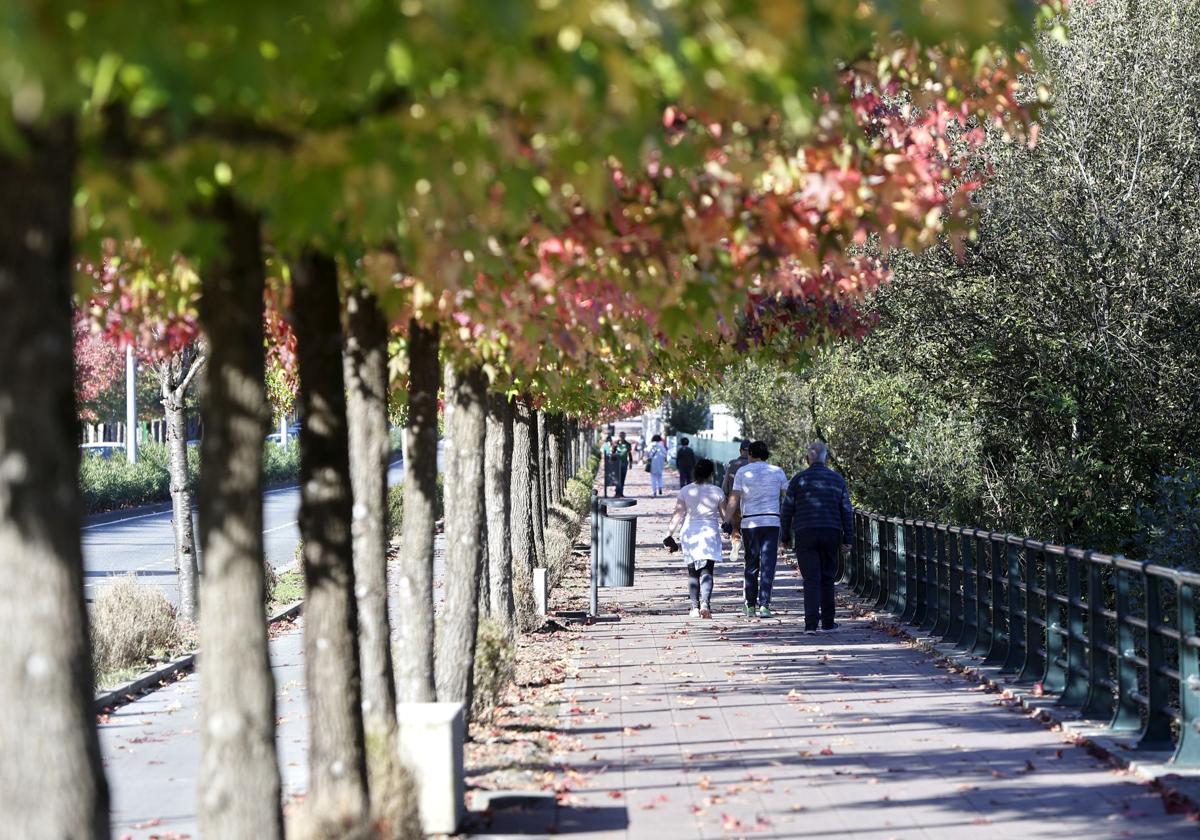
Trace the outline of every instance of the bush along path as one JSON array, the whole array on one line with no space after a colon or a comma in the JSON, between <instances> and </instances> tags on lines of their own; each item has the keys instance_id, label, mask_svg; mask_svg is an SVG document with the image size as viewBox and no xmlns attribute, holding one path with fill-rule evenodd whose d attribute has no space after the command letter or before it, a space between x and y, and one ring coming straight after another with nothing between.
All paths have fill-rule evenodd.
<instances>
[{"instance_id":1,"label":"bush along path","mask_svg":"<svg viewBox=\"0 0 1200 840\"><path fill-rule=\"evenodd\" d=\"M556 796L551 808L492 809L492 831L607 837L812 836L983 838L1089 836L1177 837L1194 827L1182 817L1168 814L1158 793L1008 709L1005 704L865 621L845 614L834 634L804 634L799 578L790 563L780 562L773 599L774 620L741 617L741 566L718 564L711 620L689 618L683 562L660 547L675 497L650 498L645 474L631 470L626 492L639 501L637 585L600 591L604 620L577 633L573 676L564 689L553 775L543 783Z\"/></svg>"}]
</instances>

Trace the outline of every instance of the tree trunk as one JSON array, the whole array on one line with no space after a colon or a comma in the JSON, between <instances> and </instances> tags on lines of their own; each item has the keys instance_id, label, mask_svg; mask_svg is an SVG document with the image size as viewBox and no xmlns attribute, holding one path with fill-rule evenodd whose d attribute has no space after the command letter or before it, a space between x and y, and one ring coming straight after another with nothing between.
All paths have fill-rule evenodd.
<instances>
[{"instance_id":1,"label":"tree trunk","mask_svg":"<svg viewBox=\"0 0 1200 840\"><path fill-rule=\"evenodd\" d=\"M199 775L199 825L202 836L282 838L280 778L275 745L275 697L264 622L263 471L264 438L270 416L264 381L264 273L258 219L225 193L217 197L214 214L222 230L222 258L209 268L203 279L200 314L211 348L202 399L203 436L199 507L199 524L205 571L201 581L200 674L202 753Z\"/></svg>"},{"instance_id":2,"label":"tree trunk","mask_svg":"<svg viewBox=\"0 0 1200 840\"><path fill-rule=\"evenodd\" d=\"M535 413L537 433L537 473L539 485L539 496L541 508L541 521L544 528L549 522L549 507L553 503L550 490L550 448L546 412L539 410Z\"/></svg>"},{"instance_id":3,"label":"tree trunk","mask_svg":"<svg viewBox=\"0 0 1200 840\"><path fill-rule=\"evenodd\" d=\"M307 249L293 266L293 328L296 335L300 410L303 420L299 435L301 504L299 518L306 589L305 620L305 664L310 740L307 806L314 813L367 813L367 785L352 537L352 504L337 266L331 256Z\"/></svg>"},{"instance_id":4,"label":"tree trunk","mask_svg":"<svg viewBox=\"0 0 1200 840\"><path fill-rule=\"evenodd\" d=\"M0 763L0 807L6 836L29 838L108 838L108 788L103 775L92 707L94 686L82 585L81 502L78 486L78 419L75 412L71 316L71 207L76 149L73 120L63 119L25 137L27 148L17 158L0 151L0 569L4 582L0 589L0 740L5 758Z\"/></svg>"},{"instance_id":5,"label":"tree trunk","mask_svg":"<svg viewBox=\"0 0 1200 840\"><path fill-rule=\"evenodd\" d=\"M513 444L513 426L512 403L505 395L491 394L488 399L485 459L485 500L488 559L486 580L489 588L489 615L502 624L508 634L512 635L515 623L512 582L511 501L508 488L512 480Z\"/></svg>"},{"instance_id":6,"label":"tree trunk","mask_svg":"<svg viewBox=\"0 0 1200 840\"><path fill-rule=\"evenodd\" d=\"M559 504L561 500L560 483L563 470L562 459L562 450L560 444L559 419L556 414L546 418L545 431L547 474L547 487L546 494L548 506L554 506Z\"/></svg>"},{"instance_id":7,"label":"tree trunk","mask_svg":"<svg viewBox=\"0 0 1200 840\"><path fill-rule=\"evenodd\" d=\"M437 695L440 702L457 701L464 703L464 712L469 719L471 710L472 683L478 614L479 576L484 553L482 530L485 519L484 504L484 457L487 378L479 366L457 373L447 364L446 391L448 447L445 468L445 519L446 547L444 585L444 604L437 625L437 651L436 655Z\"/></svg>"},{"instance_id":8,"label":"tree trunk","mask_svg":"<svg viewBox=\"0 0 1200 840\"><path fill-rule=\"evenodd\" d=\"M531 409L529 422L530 432L529 468L530 474L531 516L535 554L535 567L546 567L545 529L547 512L544 501L543 489L544 485L542 463L542 449L538 425L539 412Z\"/></svg>"},{"instance_id":9,"label":"tree trunk","mask_svg":"<svg viewBox=\"0 0 1200 840\"><path fill-rule=\"evenodd\" d=\"M533 481L531 468L532 458L531 454L532 422L528 406L517 400L513 405L513 446L511 458L512 469L509 487L511 506L510 510L513 589L518 624L523 631L532 629L537 625L536 608L533 587L533 571L537 557L534 539Z\"/></svg>"},{"instance_id":10,"label":"tree trunk","mask_svg":"<svg viewBox=\"0 0 1200 840\"><path fill-rule=\"evenodd\" d=\"M389 742L396 728L395 708L396 698L387 607L387 474L390 449L387 408L389 383L388 360L388 326L375 296L358 286L346 296L347 324L345 367L347 385L351 475L354 494L353 525L354 558L362 680L364 729L373 737L378 736Z\"/></svg>"},{"instance_id":11,"label":"tree trunk","mask_svg":"<svg viewBox=\"0 0 1200 840\"><path fill-rule=\"evenodd\" d=\"M432 587L438 440L438 395L440 379L439 347L440 337L438 326L424 327L414 319L410 322L408 338L409 368L409 387L404 496L404 510L399 575L397 583L398 631L402 646L396 656L396 688L399 702L432 702L435 698L433 643L434 636L433 591Z\"/></svg>"},{"instance_id":12,"label":"tree trunk","mask_svg":"<svg viewBox=\"0 0 1200 840\"><path fill-rule=\"evenodd\" d=\"M168 429L167 439L169 484L172 506L172 527L174 542L174 563L179 585L179 617L186 622L196 622L198 605L198 570L192 512L192 503L187 465L187 437L185 403L186 386L180 388L189 372L184 369L186 359L181 351L158 363L163 407Z\"/></svg>"}]
</instances>

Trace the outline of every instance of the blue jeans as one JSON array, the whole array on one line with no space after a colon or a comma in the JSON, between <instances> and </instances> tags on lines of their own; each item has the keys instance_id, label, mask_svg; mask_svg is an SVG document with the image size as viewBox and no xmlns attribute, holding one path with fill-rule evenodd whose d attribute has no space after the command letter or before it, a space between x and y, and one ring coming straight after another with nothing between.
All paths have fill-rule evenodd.
<instances>
[{"instance_id":1,"label":"blue jeans","mask_svg":"<svg viewBox=\"0 0 1200 840\"><path fill-rule=\"evenodd\" d=\"M744 588L745 603L752 607L761 606L769 606L777 561L780 530L778 526L749 528L742 530L743 548L745 561Z\"/></svg>"}]
</instances>

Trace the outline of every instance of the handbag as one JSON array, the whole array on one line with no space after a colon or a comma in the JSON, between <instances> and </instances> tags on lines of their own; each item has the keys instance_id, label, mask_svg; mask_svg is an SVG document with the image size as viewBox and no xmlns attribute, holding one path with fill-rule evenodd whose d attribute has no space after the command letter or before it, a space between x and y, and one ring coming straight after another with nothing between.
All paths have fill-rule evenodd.
<instances>
[{"instance_id":1,"label":"handbag","mask_svg":"<svg viewBox=\"0 0 1200 840\"><path fill-rule=\"evenodd\" d=\"M651 462L649 458L645 458L644 461L644 470L649 473L651 470Z\"/></svg>"}]
</instances>

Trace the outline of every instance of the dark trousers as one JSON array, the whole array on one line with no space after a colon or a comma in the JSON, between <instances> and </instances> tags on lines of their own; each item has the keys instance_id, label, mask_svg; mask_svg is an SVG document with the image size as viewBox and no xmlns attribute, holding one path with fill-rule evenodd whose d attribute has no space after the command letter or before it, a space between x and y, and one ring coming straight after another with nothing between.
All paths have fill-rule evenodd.
<instances>
[{"instance_id":1,"label":"dark trousers","mask_svg":"<svg viewBox=\"0 0 1200 840\"><path fill-rule=\"evenodd\" d=\"M836 607L834 591L840 548L841 530L824 528L795 531L794 537L797 559L804 583L805 624L807 630L815 630L820 626L828 630L833 626Z\"/></svg>"},{"instance_id":2,"label":"dark trousers","mask_svg":"<svg viewBox=\"0 0 1200 840\"><path fill-rule=\"evenodd\" d=\"M628 469L628 462L619 458L616 463L616 496L623 496L624 486L626 480Z\"/></svg>"},{"instance_id":3,"label":"dark trousers","mask_svg":"<svg viewBox=\"0 0 1200 840\"><path fill-rule=\"evenodd\" d=\"M707 607L710 603L713 584L714 561L709 559L704 567L698 569L689 563L687 568L689 576L689 595L692 606L697 608L702 605Z\"/></svg>"},{"instance_id":4,"label":"dark trousers","mask_svg":"<svg viewBox=\"0 0 1200 840\"><path fill-rule=\"evenodd\" d=\"M693 483L693 470L690 468L679 468L680 489L692 483Z\"/></svg>"},{"instance_id":5,"label":"dark trousers","mask_svg":"<svg viewBox=\"0 0 1200 840\"><path fill-rule=\"evenodd\" d=\"M769 606L777 562L779 538L779 526L747 528L741 531L742 536L745 566L744 581L745 603L751 606Z\"/></svg>"}]
</instances>

